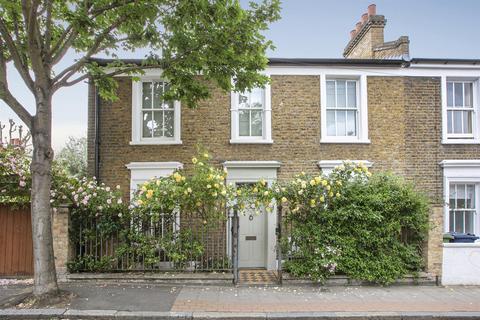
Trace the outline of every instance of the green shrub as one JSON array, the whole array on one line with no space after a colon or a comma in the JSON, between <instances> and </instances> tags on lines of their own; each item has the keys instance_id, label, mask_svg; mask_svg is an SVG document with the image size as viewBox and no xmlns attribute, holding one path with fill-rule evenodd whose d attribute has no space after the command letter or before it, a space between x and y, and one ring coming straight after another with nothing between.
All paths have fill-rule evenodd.
<instances>
[{"instance_id":1,"label":"green shrub","mask_svg":"<svg viewBox=\"0 0 480 320\"><path fill-rule=\"evenodd\" d=\"M290 253L292 259L286 262L285 268L296 276L308 277L314 280L323 281L334 273L341 273L355 279L384 284L391 283L407 274L419 271L423 268L422 247L428 227L428 202L425 196L415 191L412 185L391 174L376 174L368 179L350 179L346 176L334 175L329 179L341 179L342 186L342 197L335 197L323 207L305 208L299 212L289 214L287 218L293 225L289 242L284 245Z\"/></svg>"}]
</instances>

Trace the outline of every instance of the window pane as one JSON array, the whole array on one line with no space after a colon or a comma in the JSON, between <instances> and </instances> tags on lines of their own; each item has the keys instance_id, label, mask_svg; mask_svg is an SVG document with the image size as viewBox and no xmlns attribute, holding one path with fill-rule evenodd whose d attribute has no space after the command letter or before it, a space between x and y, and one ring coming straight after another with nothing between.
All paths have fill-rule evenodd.
<instances>
[{"instance_id":1,"label":"window pane","mask_svg":"<svg viewBox=\"0 0 480 320\"><path fill-rule=\"evenodd\" d=\"M453 106L453 83L451 82L447 82L447 106Z\"/></svg>"},{"instance_id":2,"label":"window pane","mask_svg":"<svg viewBox=\"0 0 480 320\"><path fill-rule=\"evenodd\" d=\"M447 132L449 133L453 133L453 111L448 111L447 114Z\"/></svg>"},{"instance_id":3,"label":"window pane","mask_svg":"<svg viewBox=\"0 0 480 320\"><path fill-rule=\"evenodd\" d=\"M462 211L456 211L455 214L455 232L462 232L464 231L464 227L463 218L464 212Z\"/></svg>"},{"instance_id":4,"label":"window pane","mask_svg":"<svg viewBox=\"0 0 480 320\"><path fill-rule=\"evenodd\" d=\"M453 126L454 124L454 129L453 133L462 133L462 111L453 111L454 119Z\"/></svg>"},{"instance_id":5,"label":"window pane","mask_svg":"<svg viewBox=\"0 0 480 320\"><path fill-rule=\"evenodd\" d=\"M337 93L337 106L338 108L342 108L346 107L346 81L342 80L338 80L336 81L337 85L337 89L336 87Z\"/></svg>"},{"instance_id":6,"label":"window pane","mask_svg":"<svg viewBox=\"0 0 480 320\"><path fill-rule=\"evenodd\" d=\"M336 136L335 116L335 111L327 111L327 135L330 136Z\"/></svg>"},{"instance_id":7,"label":"window pane","mask_svg":"<svg viewBox=\"0 0 480 320\"><path fill-rule=\"evenodd\" d=\"M255 88L251 91L250 95L250 99L249 103L251 108L263 108L263 104L264 98L263 99L264 93L264 89L262 88Z\"/></svg>"},{"instance_id":8,"label":"window pane","mask_svg":"<svg viewBox=\"0 0 480 320\"><path fill-rule=\"evenodd\" d=\"M336 106L335 99L335 81L327 81L326 83L327 89L326 87L327 99L327 108L333 108Z\"/></svg>"},{"instance_id":9,"label":"window pane","mask_svg":"<svg viewBox=\"0 0 480 320\"><path fill-rule=\"evenodd\" d=\"M348 111L347 114L347 135L350 136L356 136L356 111Z\"/></svg>"},{"instance_id":10,"label":"window pane","mask_svg":"<svg viewBox=\"0 0 480 320\"><path fill-rule=\"evenodd\" d=\"M163 93L163 82L154 82L153 95L153 108L158 108L156 109L162 108L162 101L161 96Z\"/></svg>"},{"instance_id":11,"label":"window pane","mask_svg":"<svg viewBox=\"0 0 480 320\"><path fill-rule=\"evenodd\" d=\"M455 223L455 215L453 211L451 210L450 209L449 216L449 231L452 232L455 230L454 221Z\"/></svg>"},{"instance_id":12,"label":"window pane","mask_svg":"<svg viewBox=\"0 0 480 320\"><path fill-rule=\"evenodd\" d=\"M466 133L471 134L472 132L472 112L470 111L463 111L463 133Z\"/></svg>"},{"instance_id":13,"label":"window pane","mask_svg":"<svg viewBox=\"0 0 480 320\"><path fill-rule=\"evenodd\" d=\"M174 137L174 111L172 110L167 110L165 111L164 112L164 136L169 138Z\"/></svg>"},{"instance_id":14,"label":"window pane","mask_svg":"<svg viewBox=\"0 0 480 320\"><path fill-rule=\"evenodd\" d=\"M467 204L466 202L467 208L475 209L475 185L470 184L468 185L467 186L467 195L466 193Z\"/></svg>"},{"instance_id":15,"label":"window pane","mask_svg":"<svg viewBox=\"0 0 480 320\"><path fill-rule=\"evenodd\" d=\"M469 107L473 106L472 88L473 84L471 83L464 83L464 93L465 106Z\"/></svg>"},{"instance_id":16,"label":"window pane","mask_svg":"<svg viewBox=\"0 0 480 320\"><path fill-rule=\"evenodd\" d=\"M238 105L239 103L238 108L247 108L248 106L248 96L246 94L242 93L241 92L238 96L239 98Z\"/></svg>"},{"instance_id":17,"label":"window pane","mask_svg":"<svg viewBox=\"0 0 480 320\"><path fill-rule=\"evenodd\" d=\"M465 232L468 233L474 233L474 216L475 218L474 212L470 212L466 211L465 214Z\"/></svg>"},{"instance_id":18,"label":"window pane","mask_svg":"<svg viewBox=\"0 0 480 320\"><path fill-rule=\"evenodd\" d=\"M152 137L153 134L152 129L152 124L153 126L152 119L152 112L150 111L143 111L143 115L142 120L143 118L143 124L142 137L146 138L147 137Z\"/></svg>"},{"instance_id":19,"label":"window pane","mask_svg":"<svg viewBox=\"0 0 480 320\"><path fill-rule=\"evenodd\" d=\"M249 123L250 125L250 111L246 110L240 110L239 113L239 135L242 136L249 136L250 134Z\"/></svg>"},{"instance_id":20,"label":"window pane","mask_svg":"<svg viewBox=\"0 0 480 320\"><path fill-rule=\"evenodd\" d=\"M163 111L154 111L153 114L153 137L162 137L164 136L163 131Z\"/></svg>"},{"instance_id":21,"label":"window pane","mask_svg":"<svg viewBox=\"0 0 480 320\"><path fill-rule=\"evenodd\" d=\"M454 86L455 106L460 107L464 106L463 105L463 83L459 82L455 82L454 85Z\"/></svg>"},{"instance_id":22,"label":"window pane","mask_svg":"<svg viewBox=\"0 0 480 320\"><path fill-rule=\"evenodd\" d=\"M354 81L348 81L347 84L347 107L351 108L355 108L357 107L356 94L356 82Z\"/></svg>"},{"instance_id":23,"label":"window pane","mask_svg":"<svg viewBox=\"0 0 480 320\"><path fill-rule=\"evenodd\" d=\"M457 201L456 206L457 209L461 209L465 208L465 195L466 197L465 190L465 185L463 184L457 184L456 197Z\"/></svg>"},{"instance_id":24,"label":"window pane","mask_svg":"<svg viewBox=\"0 0 480 320\"><path fill-rule=\"evenodd\" d=\"M346 134L346 112L344 111L337 111L337 135L340 136L345 136Z\"/></svg>"},{"instance_id":25,"label":"window pane","mask_svg":"<svg viewBox=\"0 0 480 320\"><path fill-rule=\"evenodd\" d=\"M455 200L456 196L456 185L454 184L450 184L449 189L449 206L452 210L456 208L456 204Z\"/></svg>"},{"instance_id":26,"label":"window pane","mask_svg":"<svg viewBox=\"0 0 480 320\"><path fill-rule=\"evenodd\" d=\"M251 111L251 136L262 136L262 129L263 125L262 116L263 112L261 111Z\"/></svg>"},{"instance_id":27,"label":"window pane","mask_svg":"<svg viewBox=\"0 0 480 320\"><path fill-rule=\"evenodd\" d=\"M151 93L152 89L152 83L150 82L143 82L142 85L142 108L151 108L152 106L152 97Z\"/></svg>"}]
</instances>

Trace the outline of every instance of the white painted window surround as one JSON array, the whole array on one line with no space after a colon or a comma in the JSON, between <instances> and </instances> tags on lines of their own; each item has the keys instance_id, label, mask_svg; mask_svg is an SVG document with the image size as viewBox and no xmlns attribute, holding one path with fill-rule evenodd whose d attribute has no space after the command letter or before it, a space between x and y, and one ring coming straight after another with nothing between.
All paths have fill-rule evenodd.
<instances>
[{"instance_id":1,"label":"white painted window surround","mask_svg":"<svg viewBox=\"0 0 480 320\"><path fill-rule=\"evenodd\" d=\"M480 144L480 138L480 80L479 76L471 76L467 75L461 76L461 74L453 76L441 76L441 90L442 112L442 144ZM469 124L472 126L470 134L468 130L462 130L464 133L452 133L452 128L449 129L448 113L460 108L460 106L452 107L452 105L458 105L458 102L454 99L453 104L449 96L449 91L447 85L451 83L464 84L471 84L471 102L467 103L463 102L461 110L464 110L465 113L471 113L472 120ZM465 97L465 93L463 94L462 101ZM470 108L468 108L467 104L471 104ZM457 110L456 114L461 114Z\"/></svg>"},{"instance_id":2,"label":"white painted window surround","mask_svg":"<svg viewBox=\"0 0 480 320\"><path fill-rule=\"evenodd\" d=\"M175 170L183 168L183 164L179 162L132 162L126 165L127 169L129 169L131 178L130 181L130 188L131 194L138 189L138 185L142 184L147 181L153 178L165 177L171 175Z\"/></svg>"},{"instance_id":3,"label":"white painted window surround","mask_svg":"<svg viewBox=\"0 0 480 320\"><path fill-rule=\"evenodd\" d=\"M460 185L474 185L475 191L475 203L472 207L476 208L476 211L474 215L474 227L473 232L476 234L480 234L480 219L478 210L480 207L480 159L476 159L472 160L444 160L440 162L440 165L443 169L443 188L444 210L444 231L449 233L451 224L450 217L450 195L456 191L450 189L451 186Z\"/></svg>"},{"instance_id":4,"label":"white painted window surround","mask_svg":"<svg viewBox=\"0 0 480 320\"><path fill-rule=\"evenodd\" d=\"M323 73L320 76L320 94L321 116L321 136L320 143L370 143L368 136L368 112L367 83L367 79L366 75L349 75L341 74L337 75L333 74ZM327 110L330 112L337 110L335 113L339 115L344 113L338 112L338 108L348 113L348 108L352 109L352 106L356 106L349 113L355 112L355 130L354 134L340 134L332 135L329 131L328 119ZM327 82L337 83L339 81L343 83L344 79L352 84L355 84L355 89L354 102L346 103L342 108L342 104L338 104L339 97L336 92L337 104L332 108L329 104L327 107ZM344 99L348 101L346 94Z\"/></svg>"},{"instance_id":5,"label":"white painted window surround","mask_svg":"<svg viewBox=\"0 0 480 320\"><path fill-rule=\"evenodd\" d=\"M239 102L241 97L247 98L251 95L249 93L243 94L236 92L231 92L231 137L230 144L272 144L273 142L272 138L271 117L271 88L269 83L263 88L255 89L255 92L261 94L261 98L257 105L261 108L254 108L253 106L246 108ZM241 113L247 113L252 117L252 112L256 115L261 115L261 130L252 130L251 124L249 130L247 130L248 135L242 132L240 123ZM249 100L245 105L251 104ZM249 111L248 109L256 109L253 111Z\"/></svg>"},{"instance_id":6,"label":"white painted window surround","mask_svg":"<svg viewBox=\"0 0 480 320\"><path fill-rule=\"evenodd\" d=\"M129 145L175 145L182 144L181 137L181 105L179 101L174 101L173 104L174 121L173 128L174 133L172 137L143 137L142 132L143 124L143 120L142 118L143 114L142 110L143 98L142 98L144 83L153 82L159 82L163 81L160 76L148 75L140 77L140 81L132 81L132 137Z\"/></svg>"},{"instance_id":7,"label":"white painted window surround","mask_svg":"<svg viewBox=\"0 0 480 320\"><path fill-rule=\"evenodd\" d=\"M335 168L344 164L346 161L355 163L356 164L362 164L369 168L373 166L373 162L371 162L367 160L322 160L317 162L317 164L324 174L329 175L332 171Z\"/></svg>"}]
</instances>

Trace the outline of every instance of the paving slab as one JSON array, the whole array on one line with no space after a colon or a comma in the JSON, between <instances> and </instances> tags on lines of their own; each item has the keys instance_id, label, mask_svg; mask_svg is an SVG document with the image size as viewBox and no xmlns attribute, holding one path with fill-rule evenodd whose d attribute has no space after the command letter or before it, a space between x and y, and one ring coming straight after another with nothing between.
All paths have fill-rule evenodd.
<instances>
[{"instance_id":1,"label":"paving slab","mask_svg":"<svg viewBox=\"0 0 480 320\"><path fill-rule=\"evenodd\" d=\"M87 283L76 283L72 284L62 284L62 289L73 292L76 296L71 303L69 307L72 309L87 310L106 310L129 311L170 311L173 304L179 292L179 288L170 286L138 284L110 284L106 285Z\"/></svg>"}]
</instances>

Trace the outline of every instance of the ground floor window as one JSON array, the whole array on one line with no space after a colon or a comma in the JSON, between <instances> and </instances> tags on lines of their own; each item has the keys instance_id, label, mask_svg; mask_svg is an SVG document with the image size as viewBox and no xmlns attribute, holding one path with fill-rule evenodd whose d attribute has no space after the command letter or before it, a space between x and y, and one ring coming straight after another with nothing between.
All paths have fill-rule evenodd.
<instances>
[{"instance_id":1,"label":"ground floor window","mask_svg":"<svg viewBox=\"0 0 480 320\"><path fill-rule=\"evenodd\" d=\"M472 183L450 183L449 188L449 232L471 233L475 233L476 204L476 191L479 185Z\"/></svg>"}]
</instances>

